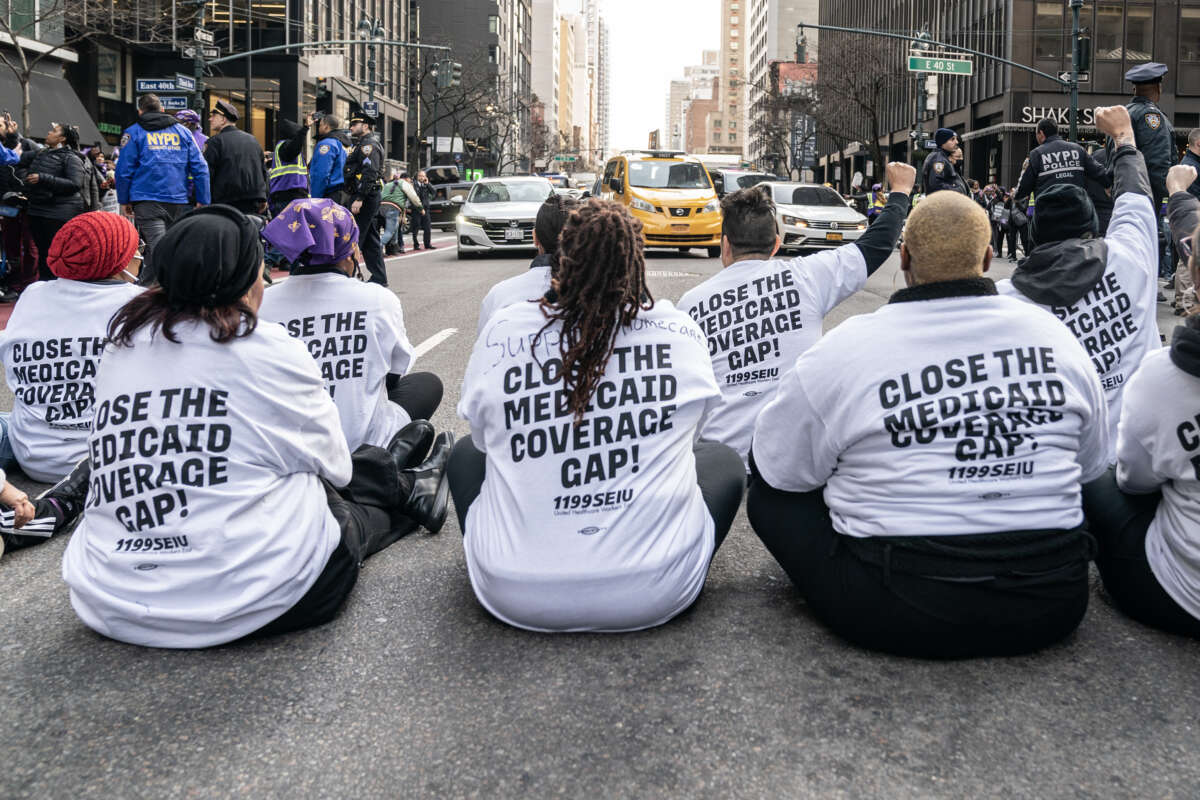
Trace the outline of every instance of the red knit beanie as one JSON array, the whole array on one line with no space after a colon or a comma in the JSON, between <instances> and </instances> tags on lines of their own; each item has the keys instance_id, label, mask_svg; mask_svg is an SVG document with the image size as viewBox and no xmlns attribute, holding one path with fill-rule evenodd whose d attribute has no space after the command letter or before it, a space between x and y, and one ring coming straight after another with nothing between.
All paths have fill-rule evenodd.
<instances>
[{"instance_id":1,"label":"red knit beanie","mask_svg":"<svg viewBox=\"0 0 1200 800\"><path fill-rule=\"evenodd\" d=\"M90 212L79 215L67 222L54 237L47 255L47 265L57 277L81 281L105 279L118 273L129 264L137 250L139 238L135 227L123 216L108 212Z\"/></svg>"}]
</instances>

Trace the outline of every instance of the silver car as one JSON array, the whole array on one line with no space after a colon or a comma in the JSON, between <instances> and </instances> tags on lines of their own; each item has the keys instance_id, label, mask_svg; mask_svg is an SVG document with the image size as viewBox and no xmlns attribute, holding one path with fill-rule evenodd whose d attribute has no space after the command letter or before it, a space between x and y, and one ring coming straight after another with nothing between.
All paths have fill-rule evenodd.
<instances>
[{"instance_id":1,"label":"silver car","mask_svg":"<svg viewBox=\"0 0 1200 800\"><path fill-rule=\"evenodd\" d=\"M795 251L836 247L860 237L867 226L867 219L846 204L841 195L831 188L822 185L790 182L765 182L759 185L770 189L776 207L776 215L782 250Z\"/></svg>"},{"instance_id":2,"label":"silver car","mask_svg":"<svg viewBox=\"0 0 1200 800\"><path fill-rule=\"evenodd\" d=\"M458 258L464 258L479 253L509 250L529 250L534 248L533 237L534 222L540 206L554 192L550 181L541 177L500 177L480 179L473 187L463 203L456 224Z\"/></svg>"}]
</instances>

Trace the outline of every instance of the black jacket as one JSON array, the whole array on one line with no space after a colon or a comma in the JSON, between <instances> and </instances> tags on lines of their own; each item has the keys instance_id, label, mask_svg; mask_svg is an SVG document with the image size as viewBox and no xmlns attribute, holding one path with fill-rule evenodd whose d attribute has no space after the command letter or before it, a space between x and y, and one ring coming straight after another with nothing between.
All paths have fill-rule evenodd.
<instances>
[{"instance_id":1,"label":"black jacket","mask_svg":"<svg viewBox=\"0 0 1200 800\"><path fill-rule=\"evenodd\" d=\"M219 133L209 138L204 149L204 156L210 171L211 199L213 203L227 203L246 200L266 201L267 188L264 172L264 152L254 136L229 125Z\"/></svg>"},{"instance_id":2,"label":"black jacket","mask_svg":"<svg viewBox=\"0 0 1200 800\"><path fill-rule=\"evenodd\" d=\"M1045 141L1030 152L1028 157L1029 165L1021 175L1015 195L1016 199L1024 199L1032 192L1039 194L1053 184L1068 183L1085 189L1089 179L1097 182L1106 187L1111 184L1111 179L1101 165L1079 144L1065 140L1055 135L1046 137Z\"/></svg>"},{"instance_id":3,"label":"black jacket","mask_svg":"<svg viewBox=\"0 0 1200 800\"><path fill-rule=\"evenodd\" d=\"M1177 153L1174 142L1174 131L1170 121L1157 105L1145 97L1135 96L1127 105L1131 118L1137 149L1143 154L1153 194L1152 201L1157 208L1160 201L1167 196L1165 185L1165 178L1170 166L1174 164Z\"/></svg>"},{"instance_id":4,"label":"black jacket","mask_svg":"<svg viewBox=\"0 0 1200 800\"><path fill-rule=\"evenodd\" d=\"M382 177L383 151L379 141L373 133L368 133L356 140L348 152L344 168L344 186L350 197L350 202L380 196L382 188Z\"/></svg>"},{"instance_id":5,"label":"black jacket","mask_svg":"<svg viewBox=\"0 0 1200 800\"><path fill-rule=\"evenodd\" d=\"M1179 164L1191 166L1197 170L1197 178L1189 187L1187 191L1200 200L1200 157L1196 156L1190 149L1184 152Z\"/></svg>"},{"instance_id":6,"label":"black jacket","mask_svg":"<svg viewBox=\"0 0 1200 800\"><path fill-rule=\"evenodd\" d=\"M1111 183L1111 175L1107 173L1108 159L1108 154L1106 150L1098 150L1094 157L1097 162L1105 171L1107 177L1105 181L1094 180L1089 176L1086 182L1085 188L1094 206L1099 222L1099 232L1101 236L1106 235L1109 223L1113 212L1114 202L1107 188Z\"/></svg>"},{"instance_id":7,"label":"black jacket","mask_svg":"<svg viewBox=\"0 0 1200 800\"><path fill-rule=\"evenodd\" d=\"M426 213L430 210L435 193L434 186L430 183L424 183L414 182L413 187L421 201L423 209Z\"/></svg>"},{"instance_id":8,"label":"black jacket","mask_svg":"<svg viewBox=\"0 0 1200 800\"><path fill-rule=\"evenodd\" d=\"M950 190L963 193L966 185L960 181L958 173L944 150L939 147L927 156L922 169L922 184L923 192L927 195L940 190Z\"/></svg>"},{"instance_id":9,"label":"black jacket","mask_svg":"<svg viewBox=\"0 0 1200 800\"><path fill-rule=\"evenodd\" d=\"M24 153L17 169L17 176L23 180L34 174L39 176L38 183L25 183L22 192L30 199L26 210L30 216L68 220L84 211L84 203L81 193L84 183L85 157L64 145L54 148L45 148L34 153Z\"/></svg>"}]
</instances>

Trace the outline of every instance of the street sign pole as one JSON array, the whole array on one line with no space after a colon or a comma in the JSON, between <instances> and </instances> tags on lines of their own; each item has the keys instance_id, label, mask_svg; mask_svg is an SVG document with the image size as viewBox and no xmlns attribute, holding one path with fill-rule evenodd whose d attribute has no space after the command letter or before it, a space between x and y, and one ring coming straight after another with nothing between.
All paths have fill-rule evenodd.
<instances>
[{"instance_id":1,"label":"street sign pole","mask_svg":"<svg viewBox=\"0 0 1200 800\"><path fill-rule=\"evenodd\" d=\"M1077 140L1078 93L1079 83L1080 53L1080 16L1082 0L1070 0L1073 21L1072 28L1072 59L1070 85L1069 137L1072 142Z\"/></svg>"},{"instance_id":2,"label":"street sign pole","mask_svg":"<svg viewBox=\"0 0 1200 800\"><path fill-rule=\"evenodd\" d=\"M194 33L193 70L193 76L195 80L195 92L193 96L193 107L201 117L201 125L203 125L204 115L204 89L203 78L205 57L201 37ZM203 31L205 19L207 0L191 0L196 8L195 29ZM212 38L210 33L208 36L210 43Z\"/></svg>"}]
</instances>

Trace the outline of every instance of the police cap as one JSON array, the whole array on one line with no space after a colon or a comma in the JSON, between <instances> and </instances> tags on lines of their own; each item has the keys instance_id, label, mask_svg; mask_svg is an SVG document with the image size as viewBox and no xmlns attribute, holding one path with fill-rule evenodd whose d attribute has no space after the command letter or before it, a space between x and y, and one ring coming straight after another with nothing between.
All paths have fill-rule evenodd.
<instances>
[{"instance_id":1,"label":"police cap","mask_svg":"<svg viewBox=\"0 0 1200 800\"><path fill-rule=\"evenodd\" d=\"M370 125L373 125L375 121L373 117L369 117L362 113L358 113L351 116L349 123L351 125L362 123Z\"/></svg>"},{"instance_id":2,"label":"police cap","mask_svg":"<svg viewBox=\"0 0 1200 800\"><path fill-rule=\"evenodd\" d=\"M221 99L215 101L215 110L225 116L229 121L234 122L238 121L239 115L235 107L230 103Z\"/></svg>"},{"instance_id":3,"label":"police cap","mask_svg":"<svg viewBox=\"0 0 1200 800\"><path fill-rule=\"evenodd\" d=\"M1135 84L1156 83L1161 82L1163 77L1169 68L1164 64L1156 62L1148 62L1134 67L1127 71L1125 75L1126 80Z\"/></svg>"}]
</instances>

